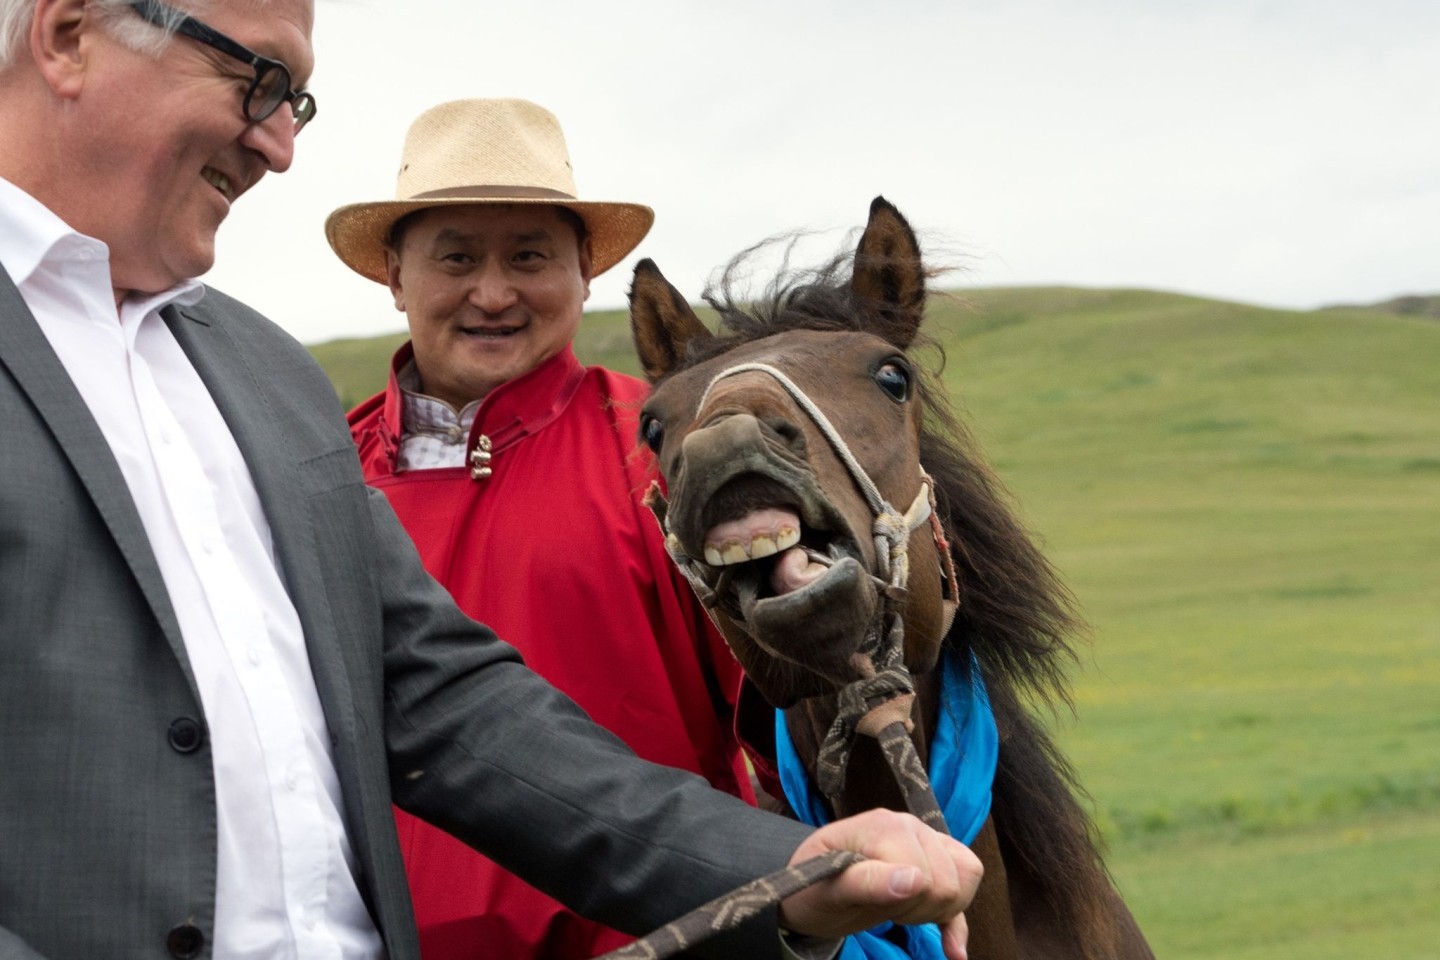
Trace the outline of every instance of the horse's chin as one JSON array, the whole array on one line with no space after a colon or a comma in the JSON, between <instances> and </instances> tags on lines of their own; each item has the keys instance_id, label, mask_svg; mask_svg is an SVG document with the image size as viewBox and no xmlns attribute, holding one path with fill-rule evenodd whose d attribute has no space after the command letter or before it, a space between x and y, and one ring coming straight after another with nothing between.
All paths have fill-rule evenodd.
<instances>
[{"instance_id":1,"label":"horse's chin","mask_svg":"<svg viewBox=\"0 0 1440 960\"><path fill-rule=\"evenodd\" d=\"M774 660L776 668L811 691L839 687L859 677L852 659L881 613L879 590L844 514L825 495L809 470L784 470L768 461L730 458L721 470L696 474L674 497L667 517L676 543L691 557L692 568L716 596L718 609L753 646L752 654ZM742 663L752 677L768 671L742 657Z\"/></svg>"},{"instance_id":2,"label":"horse's chin","mask_svg":"<svg viewBox=\"0 0 1440 960\"><path fill-rule=\"evenodd\" d=\"M841 685L856 677L851 657L859 650L868 630L879 614L881 598L874 579L854 557L843 556L826 565L809 562L800 547L783 553L773 565L751 563L731 575L735 604L741 619L737 623L766 654L801 666ZM804 565L803 579L785 579L785 566L798 567Z\"/></svg>"}]
</instances>

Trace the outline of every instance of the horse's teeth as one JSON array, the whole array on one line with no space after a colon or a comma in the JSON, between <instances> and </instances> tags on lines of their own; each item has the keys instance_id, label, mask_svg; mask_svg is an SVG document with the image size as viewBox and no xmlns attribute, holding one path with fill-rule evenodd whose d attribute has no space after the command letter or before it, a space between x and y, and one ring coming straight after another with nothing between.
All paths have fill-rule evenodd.
<instances>
[{"instance_id":1,"label":"horse's teeth","mask_svg":"<svg viewBox=\"0 0 1440 960\"><path fill-rule=\"evenodd\" d=\"M798 544L800 540L800 529L796 526L787 524L767 533L757 533L746 542L737 538L716 539L706 543L703 547L705 562L711 566L724 566L744 563L750 560L773 556Z\"/></svg>"},{"instance_id":2,"label":"horse's teeth","mask_svg":"<svg viewBox=\"0 0 1440 960\"><path fill-rule=\"evenodd\" d=\"M755 559L773 555L778 552L779 548L775 540L766 536L756 536L750 544L750 558Z\"/></svg>"}]
</instances>

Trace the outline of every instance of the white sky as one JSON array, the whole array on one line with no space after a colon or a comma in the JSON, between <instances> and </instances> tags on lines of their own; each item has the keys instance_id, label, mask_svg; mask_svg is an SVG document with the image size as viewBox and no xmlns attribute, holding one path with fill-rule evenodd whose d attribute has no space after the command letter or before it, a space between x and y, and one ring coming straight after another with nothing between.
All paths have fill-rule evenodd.
<instances>
[{"instance_id":1,"label":"white sky","mask_svg":"<svg viewBox=\"0 0 1440 960\"><path fill-rule=\"evenodd\" d=\"M220 234L218 267L204 279L260 309L306 343L403 329L385 289L350 272L330 252L321 228L327 212L345 203L391 198L404 133L415 116L437 102L471 96L520 96L552 109L564 127L582 198L646 202L657 211L657 224L636 254L593 283L591 307L622 307L635 257L648 256L693 300L714 268L764 236L797 229L827 231L815 256L835 250L878 193L890 198L948 261L965 265L960 285L1064 284L1149 287L1297 309L1440 291L1440 4L1432 0L1052 0L952 0L948 2L777 0L473 3L468 0L319 0L316 31L318 118L299 140L295 165L240 199Z\"/></svg>"}]
</instances>

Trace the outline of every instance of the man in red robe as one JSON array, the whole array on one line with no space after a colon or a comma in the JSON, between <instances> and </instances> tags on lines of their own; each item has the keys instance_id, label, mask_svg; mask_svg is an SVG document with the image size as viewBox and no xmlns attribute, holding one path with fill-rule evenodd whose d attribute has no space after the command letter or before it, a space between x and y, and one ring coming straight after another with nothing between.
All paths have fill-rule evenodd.
<instances>
[{"instance_id":1,"label":"man in red robe","mask_svg":"<svg viewBox=\"0 0 1440 960\"><path fill-rule=\"evenodd\" d=\"M369 484L384 492L417 545L426 566L466 611L516 645L529 663L645 758L702 774L718 788L754 801L730 721L740 670L666 553L654 519L639 501L654 472L636 448L636 417L648 387L634 378L579 363L571 348L592 277L614 265L641 241L654 217L647 206L577 200L562 132L552 114L524 100L470 100L443 104L419 116L407 137L395 201L351 205L334 211L326 232L339 258L362 275L390 286L397 309L406 313L412 338L393 359L388 388L351 411L350 422ZM582 919L440 830L397 810L399 831L426 960L592 957L629 941L622 934Z\"/></svg>"}]
</instances>

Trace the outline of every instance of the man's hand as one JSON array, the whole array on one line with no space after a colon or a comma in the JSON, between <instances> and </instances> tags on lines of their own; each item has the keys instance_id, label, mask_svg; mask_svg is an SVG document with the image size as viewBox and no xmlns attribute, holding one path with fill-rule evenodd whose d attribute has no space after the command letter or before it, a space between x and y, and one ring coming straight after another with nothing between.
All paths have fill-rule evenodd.
<instances>
[{"instance_id":1,"label":"man's hand","mask_svg":"<svg viewBox=\"0 0 1440 960\"><path fill-rule=\"evenodd\" d=\"M866 856L868 861L852 866L833 879L789 897L780 904L780 923L787 930L823 938L838 938L888 920L903 924L939 923L946 956L954 960L964 960L967 929L962 911L970 904L983 873L981 863L965 845L930 828L911 815L885 810L873 810L821 827L796 850L790 861L792 865L832 850L849 850Z\"/></svg>"}]
</instances>

